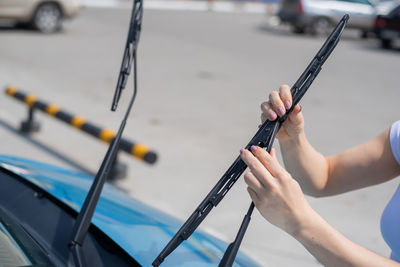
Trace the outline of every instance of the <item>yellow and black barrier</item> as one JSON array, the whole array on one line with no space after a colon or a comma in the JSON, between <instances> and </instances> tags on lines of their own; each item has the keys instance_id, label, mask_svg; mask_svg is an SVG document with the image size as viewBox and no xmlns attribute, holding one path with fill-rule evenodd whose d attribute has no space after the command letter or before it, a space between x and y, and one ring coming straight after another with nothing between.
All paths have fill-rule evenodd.
<instances>
[{"instance_id":1,"label":"yellow and black barrier","mask_svg":"<svg viewBox=\"0 0 400 267\"><path fill-rule=\"evenodd\" d=\"M110 143L115 138L116 134L113 130L99 127L89 122L87 122L85 118L81 116L75 116L63 110L58 106L53 104L48 104L43 101L37 99L34 95L25 93L12 86L6 87L5 93L10 96L25 103L30 108L30 121L32 118L32 111L37 109L66 123L71 125L76 128L105 142ZM157 154L150 150L148 146L138 143L134 143L123 138L120 141L120 149L132 155L133 156L151 164L155 163L157 159Z\"/></svg>"}]
</instances>

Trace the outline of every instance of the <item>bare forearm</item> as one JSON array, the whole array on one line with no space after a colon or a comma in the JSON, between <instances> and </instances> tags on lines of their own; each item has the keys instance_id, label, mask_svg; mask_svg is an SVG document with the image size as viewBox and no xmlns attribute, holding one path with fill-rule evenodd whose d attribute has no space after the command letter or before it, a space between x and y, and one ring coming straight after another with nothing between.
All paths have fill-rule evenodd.
<instances>
[{"instance_id":1,"label":"bare forearm","mask_svg":"<svg viewBox=\"0 0 400 267\"><path fill-rule=\"evenodd\" d=\"M314 212L297 232L292 234L313 256L325 266L377 266L400 266L400 264L356 244L345 237L331 226L316 213Z\"/></svg>"},{"instance_id":2,"label":"bare forearm","mask_svg":"<svg viewBox=\"0 0 400 267\"><path fill-rule=\"evenodd\" d=\"M396 161L391 151L389 137L389 129L387 129L374 138L366 142L331 156L327 157L324 156L314 149L308 141L303 131L297 136L287 140L280 141L282 153L285 165L294 178L300 183L305 193L314 196L321 196L334 195L381 183L400 175L400 166Z\"/></svg>"},{"instance_id":3,"label":"bare forearm","mask_svg":"<svg viewBox=\"0 0 400 267\"><path fill-rule=\"evenodd\" d=\"M381 183L400 175L400 166L395 159L391 151L389 135L390 129L387 129L379 135L368 141L339 153L328 157L324 156L314 149L308 141L304 132L304 119L299 105L296 105L277 134L279 140L284 161L286 167L293 176L300 184L304 192L310 195L317 196L325 196L338 194ZM274 91L269 94L269 101L262 103L261 107L262 111L262 121L268 120L272 121L283 116L290 106L292 102L290 87L286 85L279 87L279 92Z\"/></svg>"},{"instance_id":4,"label":"bare forearm","mask_svg":"<svg viewBox=\"0 0 400 267\"><path fill-rule=\"evenodd\" d=\"M280 146L283 159L286 168L300 184L304 192L307 194L315 196L320 196L326 185L328 177L329 169L327 160L323 155L314 149L308 141L304 133L304 131L294 138L284 140L280 140Z\"/></svg>"}]
</instances>

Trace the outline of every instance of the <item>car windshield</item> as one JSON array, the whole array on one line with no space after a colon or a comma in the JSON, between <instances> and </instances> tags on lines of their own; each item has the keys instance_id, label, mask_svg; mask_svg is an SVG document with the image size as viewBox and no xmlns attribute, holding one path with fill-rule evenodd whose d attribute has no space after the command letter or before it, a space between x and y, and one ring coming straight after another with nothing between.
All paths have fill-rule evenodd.
<instances>
[{"instance_id":1,"label":"car windshield","mask_svg":"<svg viewBox=\"0 0 400 267\"><path fill-rule=\"evenodd\" d=\"M22 266L31 265L31 263L23 251L10 233L2 222L0 222L0 266Z\"/></svg>"},{"instance_id":2,"label":"car windshield","mask_svg":"<svg viewBox=\"0 0 400 267\"><path fill-rule=\"evenodd\" d=\"M395 18L398 17L396 18L400 17L400 5L398 6L392 10L389 14L389 17Z\"/></svg>"},{"instance_id":3,"label":"car windshield","mask_svg":"<svg viewBox=\"0 0 400 267\"><path fill-rule=\"evenodd\" d=\"M17 266L53 266L42 249L35 240L31 237L17 220L6 210L0 207L0 267Z\"/></svg>"}]
</instances>

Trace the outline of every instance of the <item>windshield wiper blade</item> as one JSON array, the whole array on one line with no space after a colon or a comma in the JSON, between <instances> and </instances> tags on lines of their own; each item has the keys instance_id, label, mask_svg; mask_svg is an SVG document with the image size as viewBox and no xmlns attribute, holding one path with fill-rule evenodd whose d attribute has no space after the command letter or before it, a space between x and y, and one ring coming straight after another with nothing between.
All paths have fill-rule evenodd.
<instances>
[{"instance_id":1,"label":"windshield wiper blade","mask_svg":"<svg viewBox=\"0 0 400 267\"><path fill-rule=\"evenodd\" d=\"M320 71L322 66L336 46L350 16L345 15L337 25L322 46L316 55L291 89L293 100L292 107L288 110L284 116L274 121L266 121L259 129L255 135L244 149L249 149L253 145L265 148L268 152L272 147L275 137L281 126L295 106L299 102ZM159 266L169 254L173 252L182 242L191 236L191 235L201 223L209 213L213 207L217 206L248 166L238 156L229 168L214 187L169 242L152 263L153 266ZM241 242L250 220L251 214L254 208L254 204L252 203L244 219L234 243L230 244L219 266L231 266L234 260Z\"/></svg>"},{"instance_id":2,"label":"windshield wiper blade","mask_svg":"<svg viewBox=\"0 0 400 267\"><path fill-rule=\"evenodd\" d=\"M131 70L132 60L134 60L138 42L139 42L142 22L143 10L142 1L135 0L133 4L129 29L128 31L128 35L124 52L119 75L116 88L113 99L112 104L111 110L114 111L116 110L122 91L125 87ZM136 77L136 75L133 76Z\"/></svg>"},{"instance_id":3,"label":"windshield wiper blade","mask_svg":"<svg viewBox=\"0 0 400 267\"><path fill-rule=\"evenodd\" d=\"M86 197L85 201L79 213L72 230L71 240L69 244L74 260L76 266L87 266L82 247L88 230L105 182L112 165L116 157L123 132L137 93L136 53L141 28L143 12L143 0L134 0L126 45L124 52L121 68L112 106L113 111L116 109L122 90L125 86L130 72L132 62L133 62L134 76L133 94L128 105L128 107L115 137L112 141L105 156Z\"/></svg>"}]
</instances>

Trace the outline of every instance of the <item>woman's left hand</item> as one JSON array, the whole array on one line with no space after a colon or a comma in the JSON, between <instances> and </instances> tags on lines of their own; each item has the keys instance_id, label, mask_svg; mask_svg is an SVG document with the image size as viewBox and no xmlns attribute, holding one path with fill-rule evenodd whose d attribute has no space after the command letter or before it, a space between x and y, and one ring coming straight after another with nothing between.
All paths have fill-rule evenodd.
<instances>
[{"instance_id":1,"label":"woman's left hand","mask_svg":"<svg viewBox=\"0 0 400 267\"><path fill-rule=\"evenodd\" d=\"M276 157L274 148L270 154L262 148L256 146L252 146L251 151L243 149L241 151L241 158L246 163L250 170L244 176L245 181L248 186L248 192L256 207L265 219L290 234L293 235L300 231L302 226L306 225L306 221L312 217L313 211L306 200L302 191L297 181L293 179L289 173L280 165Z\"/></svg>"}]
</instances>

